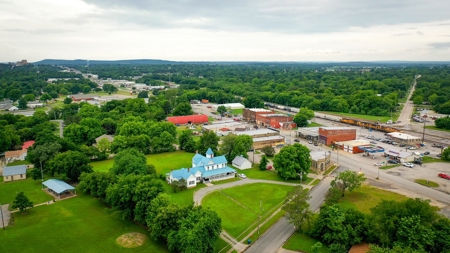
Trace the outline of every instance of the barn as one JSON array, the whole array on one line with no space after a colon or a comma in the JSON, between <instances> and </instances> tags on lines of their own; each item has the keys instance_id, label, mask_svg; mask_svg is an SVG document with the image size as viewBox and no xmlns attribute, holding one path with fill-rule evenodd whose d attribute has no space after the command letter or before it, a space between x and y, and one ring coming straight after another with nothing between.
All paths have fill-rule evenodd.
<instances>
[{"instance_id":1,"label":"barn","mask_svg":"<svg viewBox=\"0 0 450 253\"><path fill-rule=\"evenodd\" d=\"M197 115L179 116L167 117L167 121L171 122L174 124L195 124L204 123L208 122L208 116L203 114L201 114Z\"/></svg>"}]
</instances>

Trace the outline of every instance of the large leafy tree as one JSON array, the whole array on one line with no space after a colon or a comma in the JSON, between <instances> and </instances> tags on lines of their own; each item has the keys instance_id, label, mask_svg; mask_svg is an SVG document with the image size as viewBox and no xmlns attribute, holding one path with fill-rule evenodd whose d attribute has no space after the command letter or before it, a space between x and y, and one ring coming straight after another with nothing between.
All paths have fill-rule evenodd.
<instances>
[{"instance_id":1,"label":"large leafy tree","mask_svg":"<svg viewBox=\"0 0 450 253\"><path fill-rule=\"evenodd\" d=\"M47 163L47 167L46 169L51 176L56 175L54 174L64 175L70 180L74 182L78 181L80 176L84 172L92 172L92 166L89 164L90 160L86 155L80 152L76 151L68 151L63 153L58 154Z\"/></svg>"},{"instance_id":2,"label":"large leafy tree","mask_svg":"<svg viewBox=\"0 0 450 253\"><path fill-rule=\"evenodd\" d=\"M173 111L173 115L175 116L179 116L192 115L193 113L192 107L191 107L190 103L186 102L182 102L177 105Z\"/></svg>"},{"instance_id":3,"label":"large leafy tree","mask_svg":"<svg viewBox=\"0 0 450 253\"><path fill-rule=\"evenodd\" d=\"M348 171L340 172L331 183L331 186L336 188L340 190L342 194L342 197L344 197L345 190L352 191L357 188L360 187L365 180L364 174L360 173L355 173L357 172L346 170Z\"/></svg>"},{"instance_id":4,"label":"large leafy tree","mask_svg":"<svg viewBox=\"0 0 450 253\"><path fill-rule=\"evenodd\" d=\"M16 196L14 202L13 200L12 208L15 209L19 209L21 212L28 208L32 208L33 206L33 202L30 201L28 197L23 193L25 192L19 192Z\"/></svg>"},{"instance_id":5,"label":"large leafy tree","mask_svg":"<svg viewBox=\"0 0 450 253\"><path fill-rule=\"evenodd\" d=\"M221 116L222 115L227 111L227 108L225 106L221 105L222 106L218 106L217 110L217 114L218 112Z\"/></svg>"},{"instance_id":6,"label":"large leafy tree","mask_svg":"<svg viewBox=\"0 0 450 253\"><path fill-rule=\"evenodd\" d=\"M198 153L203 154L205 154L208 148L211 148L215 154L217 151L218 143L220 139L216 134L215 132L211 131L205 131L197 143L197 149Z\"/></svg>"},{"instance_id":7,"label":"large leafy tree","mask_svg":"<svg viewBox=\"0 0 450 253\"><path fill-rule=\"evenodd\" d=\"M269 161L268 160L266 155L263 155L261 158L259 166L259 169L264 171L265 170L267 169L267 165Z\"/></svg>"},{"instance_id":8,"label":"large leafy tree","mask_svg":"<svg viewBox=\"0 0 450 253\"><path fill-rule=\"evenodd\" d=\"M253 143L253 139L248 135L238 135L230 134L222 138L222 143L220 147L221 152L226 155L227 159L231 161L237 156L243 156L247 158L248 158L247 152L252 148Z\"/></svg>"},{"instance_id":9,"label":"large leafy tree","mask_svg":"<svg viewBox=\"0 0 450 253\"><path fill-rule=\"evenodd\" d=\"M140 175L131 174L127 175L122 175L117 177L117 182L108 187L106 193L106 200L110 205L113 211L120 213L123 219L130 218L135 220L141 224L146 224L147 208L149 203L163 191L163 187L162 182L153 175Z\"/></svg>"},{"instance_id":10,"label":"large leafy tree","mask_svg":"<svg viewBox=\"0 0 450 253\"><path fill-rule=\"evenodd\" d=\"M52 142L43 145L39 145L34 148L31 148L29 152L28 153L27 159L33 163L34 165L34 173L32 173L33 179L36 180L41 178L41 171L45 166L48 161L54 157L61 151L62 147L58 142Z\"/></svg>"},{"instance_id":11,"label":"large leafy tree","mask_svg":"<svg viewBox=\"0 0 450 253\"><path fill-rule=\"evenodd\" d=\"M146 159L145 155L135 149L130 148L122 151L117 154L114 158L114 162L113 166L110 170L113 174L117 175L126 174L124 175L133 174L147 174L147 170Z\"/></svg>"},{"instance_id":12,"label":"large leafy tree","mask_svg":"<svg viewBox=\"0 0 450 253\"><path fill-rule=\"evenodd\" d=\"M115 175L111 173L99 172L93 172L91 173L82 173L80 177L80 182L78 187L82 192L87 194L91 194L92 197L97 198L104 200L106 199L106 191L109 186L115 183L116 179Z\"/></svg>"},{"instance_id":13,"label":"large leafy tree","mask_svg":"<svg viewBox=\"0 0 450 253\"><path fill-rule=\"evenodd\" d=\"M18 108L23 110L27 108L27 100L23 97L21 97L18 102Z\"/></svg>"},{"instance_id":14,"label":"large leafy tree","mask_svg":"<svg viewBox=\"0 0 450 253\"><path fill-rule=\"evenodd\" d=\"M179 140L179 144L180 150L184 150L188 152L195 152L195 142L193 139L192 131L190 130L185 130L181 132L181 133L178 140Z\"/></svg>"},{"instance_id":15,"label":"large leafy tree","mask_svg":"<svg viewBox=\"0 0 450 253\"><path fill-rule=\"evenodd\" d=\"M18 100L22 96L22 92L18 89L13 89L8 92L7 97L13 101L14 102Z\"/></svg>"},{"instance_id":16,"label":"large leafy tree","mask_svg":"<svg viewBox=\"0 0 450 253\"><path fill-rule=\"evenodd\" d=\"M304 175L307 174L310 168L311 164L310 150L306 146L296 143L294 145L288 146L283 147L280 151L274 158L274 166L280 176L285 179L293 179L298 178L300 173Z\"/></svg>"},{"instance_id":17,"label":"large leafy tree","mask_svg":"<svg viewBox=\"0 0 450 253\"><path fill-rule=\"evenodd\" d=\"M287 193L284 206L281 208L285 211L290 223L294 224L296 230L300 233L302 233L306 225L308 225L311 219L313 214L311 210L309 209L310 205L309 205L308 201L311 197L309 195L309 190L304 188L300 186L296 186L294 190Z\"/></svg>"},{"instance_id":18,"label":"large leafy tree","mask_svg":"<svg viewBox=\"0 0 450 253\"><path fill-rule=\"evenodd\" d=\"M246 108L263 108L264 106L264 102L258 94L253 93L253 94L250 95L246 97L245 98L243 102Z\"/></svg>"}]
</instances>

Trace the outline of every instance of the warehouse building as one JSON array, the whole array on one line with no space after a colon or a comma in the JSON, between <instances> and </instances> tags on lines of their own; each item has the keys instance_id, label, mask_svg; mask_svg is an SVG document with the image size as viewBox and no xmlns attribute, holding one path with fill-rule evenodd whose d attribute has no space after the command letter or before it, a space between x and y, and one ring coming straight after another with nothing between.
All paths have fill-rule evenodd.
<instances>
[{"instance_id":1,"label":"warehouse building","mask_svg":"<svg viewBox=\"0 0 450 253\"><path fill-rule=\"evenodd\" d=\"M283 123L293 122L292 121L292 117L282 114L275 114L271 113L273 114L260 114L256 115L256 124L264 126L268 126L279 129Z\"/></svg>"},{"instance_id":2,"label":"warehouse building","mask_svg":"<svg viewBox=\"0 0 450 253\"><path fill-rule=\"evenodd\" d=\"M257 115L264 114L269 114L274 113L274 111L260 108L249 108L251 109L246 108L244 109L243 110L243 119L249 122L256 122Z\"/></svg>"},{"instance_id":3,"label":"warehouse building","mask_svg":"<svg viewBox=\"0 0 450 253\"><path fill-rule=\"evenodd\" d=\"M256 129L258 130L242 131L234 132L234 134L239 135L248 135L254 138L265 137L271 136L275 136L279 135L279 132L274 130L268 129Z\"/></svg>"},{"instance_id":4,"label":"warehouse building","mask_svg":"<svg viewBox=\"0 0 450 253\"><path fill-rule=\"evenodd\" d=\"M356 129L351 128L347 127L320 127L319 130L319 139L320 141L328 146L330 145L334 142L338 142L354 140L356 139Z\"/></svg>"},{"instance_id":5,"label":"warehouse building","mask_svg":"<svg viewBox=\"0 0 450 253\"><path fill-rule=\"evenodd\" d=\"M260 149L266 146L270 146L275 147L279 145L283 145L285 144L285 140L284 136L276 135L277 136L273 136L261 137L253 138L253 145L254 149Z\"/></svg>"},{"instance_id":6,"label":"warehouse building","mask_svg":"<svg viewBox=\"0 0 450 253\"><path fill-rule=\"evenodd\" d=\"M208 116L203 114L201 114L197 115L181 116L167 117L167 121L171 122L174 124L199 124L208 122Z\"/></svg>"}]
</instances>

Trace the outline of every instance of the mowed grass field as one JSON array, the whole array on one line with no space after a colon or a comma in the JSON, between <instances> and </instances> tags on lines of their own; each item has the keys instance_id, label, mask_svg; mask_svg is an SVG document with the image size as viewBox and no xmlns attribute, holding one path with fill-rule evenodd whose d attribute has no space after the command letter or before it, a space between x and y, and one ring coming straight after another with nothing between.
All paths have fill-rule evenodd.
<instances>
[{"instance_id":1,"label":"mowed grass field","mask_svg":"<svg viewBox=\"0 0 450 253\"><path fill-rule=\"evenodd\" d=\"M323 113L329 114L331 115L335 115L339 116L352 118L357 119L363 119L373 121L378 121L386 123L387 121L391 119L391 117L389 116L376 116L360 114L356 114L337 112L320 112ZM399 113L393 113L392 118L395 122L396 121L399 115L397 114Z\"/></svg>"},{"instance_id":2,"label":"mowed grass field","mask_svg":"<svg viewBox=\"0 0 450 253\"><path fill-rule=\"evenodd\" d=\"M55 204L40 206L29 210L25 215L18 213L13 213L14 225L6 227L6 231L1 231L0 236L0 252L25 252L29 253L54 252L64 252L69 253L90 252L94 253L101 252L146 252L159 253L168 252L164 244L156 242L149 237L148 231L144 228L137 225L130 221L120 219L118 215L109 214L105 206L97 200L85 195L80 195L73 198L56 202ZM138 232L146 235L147 239L143 245L139 247L129 249L123 248L116 243L116 239L124 233Z\"/></svg>"},{"instance_id":3,"label":"mowed grass field","mask_svg":"<svg viewBox=\"0 0 450 253\"><path fill-rule=\"evenodd\" d=\"M263 171L258 168L257 165L249 169L241 170L237 168L230 165L228 166L234 169L239 173L245 174L248 178L257 179L269 180L282 182L295 183L297 184L300 183L300 179L290 179L286 180L280 177L274 169L270 170L267 170ZM312 179L313 178L303 178L302 182L305 184L309 183ZM251 162L251 157L250 160Z\"/></svg>"},{"instance_id":4,"label":"mowed grass field","mask_svg":"<svg viewBox=\"0 0 450 253\"><path fill-rule=\"evenodd\" d=\"M18 180L11 182L0 182L0 202L3 206L3 204L8 204L12 205L17 193L22 192L32 201L34 205L46 202L52 200L53 198L42 190L41 180L34 180L30 177L26 178L28 179L22 180Z\"/></svg>"},{"instance_id":5,"label":"mowed grass field","mask_svg":"<svg viewBox=\"0 0 450 253\"><path fill-rule=\"evenodd\" d=\"M171 169L176 170L182 168L182 167L186 168L192 166L192 157L196 154L192 153L188 153L183 151L177 151L173 152L157 154L151 154L146 156L147 160L147 164L153 164L158 174L164 174L170 172ZM114 161L115 160L111 159L109 160L99 161L90 163L93 167L94 171L108 172L113 165Z\"/></svg>"},{"instance_id":6,"label":"mowed grass field","mask_svg":"<svg viewBox=\"0 0 450 253\"><path fill-rule=\"evenodd\" d=\"M287 192L292 190L293 186L288 186L256 183L225 189L222 191L217 191L207 195L202 201L202 206L209 208L217 212L222 221L222 228L234 237L238 237L242 233L249 227L257 221L260 213L260 199L261 201L263 215L274 211L273 208L283 202Z\"/></svg>"}]
</instances>

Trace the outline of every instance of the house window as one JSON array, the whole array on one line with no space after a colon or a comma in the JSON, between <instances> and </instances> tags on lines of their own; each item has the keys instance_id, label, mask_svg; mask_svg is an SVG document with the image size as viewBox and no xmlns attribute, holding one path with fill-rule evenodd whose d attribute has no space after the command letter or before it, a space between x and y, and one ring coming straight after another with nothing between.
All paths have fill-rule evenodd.
<instances>
[{"instance_id":1,"label":"house window","mask_svg":"<svg viewBox=\"0 0 450 253\"><path fill-rule=\"evenodd\" d=\"M23 178L23 174L20 174L20 178Z\"/></svg>"},{"instance_id":2,"label":"house window","mask_svg":"<svg viewBox=\"0 0 450 253\"><path fill-rule=\"evenodd\" d=\"M189 185L191 185L195 184L195 181L189 181Z\"/></svg>"},{"instance_id":3,"label":"house window","mask_svg":"<svg viewBox=\"0 0 450 253\"><path fill-rule=\"evenodd\" d=\"M6 176L5 179L8 179L8 176Z\"/></svg>"}]
</instances>

